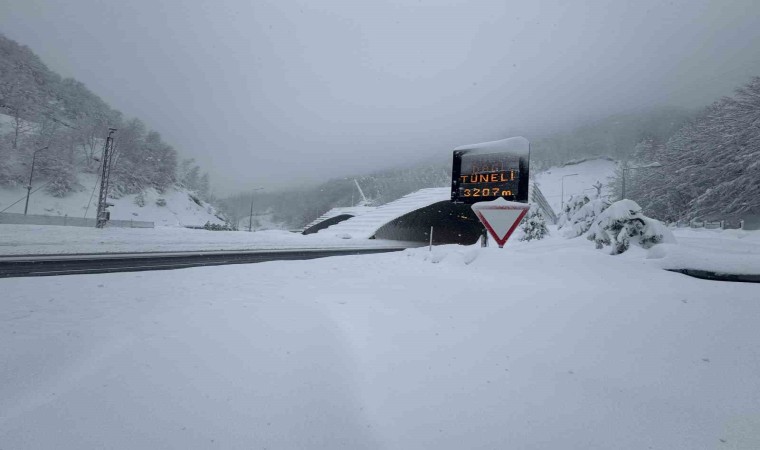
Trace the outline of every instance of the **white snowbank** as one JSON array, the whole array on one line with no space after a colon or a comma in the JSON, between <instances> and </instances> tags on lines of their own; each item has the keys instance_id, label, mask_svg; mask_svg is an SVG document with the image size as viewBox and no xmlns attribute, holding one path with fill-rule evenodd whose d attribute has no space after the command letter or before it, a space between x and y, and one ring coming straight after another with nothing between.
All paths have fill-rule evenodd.
<instances>
[{"instance_id":1,"label":"white snowbank","mask_svg":"<svg viewBox=\"0 0 760 450\"><path fill-rule=\"evenodd\" d=\"M758 285L699 280L666 271L641 258L608 256L583 239L550 238L531 242L509 241L505 249L449 246L393 254L151 272L0 280L0 438L3 448L23 449L44 448L324 448L451 449L474 448L555 449L633 449L760 448L760 339Z\"/></svg>"},{"instance_id":2,"label":"white snowbank","mask_svg":"<svg viewBox=\"0 0 760 450\"><path fill-rule=\"evenodd\" d=\"M665 269L692 269L731 274L747 274L756 275L760 274L760 231L726 230L712 230L683 228L674 230L679 245L670 244L658 245L648 251L647 258L655 260L657 265ZM760 299L760 291L755 296Z\"/></svg>"}]
</instances>

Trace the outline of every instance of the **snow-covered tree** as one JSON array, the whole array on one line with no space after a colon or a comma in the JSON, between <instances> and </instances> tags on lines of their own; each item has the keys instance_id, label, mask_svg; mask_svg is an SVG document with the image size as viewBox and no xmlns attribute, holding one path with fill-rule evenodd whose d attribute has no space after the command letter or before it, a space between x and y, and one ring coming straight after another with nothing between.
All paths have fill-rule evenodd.
<instances>
[{"instance_id":1,"label":"snow-covered tree","mask_svg":"<svg viewBox=\"0 0 760 450\"><path fill-rule=\"evenodd\" d=\"M627 251L632 243L647 249L656 244L667 242L675 242L675 238L667 227L657 220L644 216L641 211L641 207L635 202L631 200L622 200L612 204L599 215L590 227L587 238L596 243L597 248L601 249L605 246L611 246L611 255L619 254Z\"/></svg>"},{"instance_id":2,"label":"snow-covered tree","mask_svg":"<svg viewBox=\"0 0 760 450\"><path fill-rule=\"evenodd\" d=\"M531 208L531 209L527 216L523 219L521 228L524 234L519 238L522 241L540 240L547 236L549 232L544 218L540 211L536 208Z\"/></svg>"},{"instance_id":3,"label":"snow-covered tree","mask_svg":"<svg viewBox=\"0 0 760 450\"><path fill-rule=\"evenodd\" d=\"M586 203L573 214L564 224L561 229L562 235L567 238L574 238L585 234L599 215L609 207L610 202L605 199L597 198Z\"/></svg>"},{"instance_id":4,"label":"snow-covered tree","mask_svg":"<svg viewBox=\"0 0 760 450\"><path fill-rule=\"evenodd\" d=\"M760 213L760 77L755 77L748 84L737 90L734 96L721 99L708 107L694 120L686 124L663 145L638 151L642 158L654 158L664 166L660 169L633 174L628 179L627 191L653 215L664 220L693 219L725 219Z\"/></svg>"},{"instance_id":5,"label":"snow-covered tree","mask_svg":"<svg viewBox=\"0 0 760 450\"><path fill-rule=\"evenodd\" d=\"M591 200L590 197L584 194L577 194L571 196L564 204L559 216L557 225L559 229L563 228L576 213L580 209Z\"/></svg>"},{"instance_id":6,"label":"snow-covered tree","mask_svg":"<svg viewBox=\"0 0 760 450\"><path fill-rule=\"evenodd\" d=\"M177 155L175 150L161 139L160 135L136 119L125 119L121 113L112 109L82 83L70 78L63 79L51 70L28 48L0 34L0 114L7 116L0 128L0 185L13 185L28 181L31 156L36 149L46 146L50 149L37 159L39 174L35 169L35 177L49 181L48 191L56 195L65 195L76 186L77 174L81 172L97 173L99 167L99 160L109 127L117 128L111 179L111 194L116 196L139 192L149 187L162 191L177 181ZM208 191L209 177L198 174L201 191ZM198 192L207 197L207 192Z\"/></svg>"},{"instance_id":7,"label":"snow-covered tree","mask_svg":"<svg viewBox=\"0 0 760 450\"><path fill-rule=\"evenodd\" d=\"M144 207L146 203L145 197L143 191L140 191L135 197L134 202L137 206L142 207Z\"/></svg>"}]
</instances>

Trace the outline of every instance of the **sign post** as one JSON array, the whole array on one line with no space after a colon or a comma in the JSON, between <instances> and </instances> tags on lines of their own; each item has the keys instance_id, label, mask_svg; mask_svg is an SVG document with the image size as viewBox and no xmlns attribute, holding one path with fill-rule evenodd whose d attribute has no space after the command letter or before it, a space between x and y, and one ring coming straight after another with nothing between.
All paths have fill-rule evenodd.
<instances>
[{"instance_id":1,"label":"sign post","mask_svg":"<svg viewBox=\"0 0 760 450\"><path fill-rule=\"evenodd\" d=\"M528 140L522 137L514 137L504 140L461 146L454 149L453 155L451 200L455 203L470 204L473 211L501 249L530 208L528 201L529 179L530 145Z\"/></svg>"}]
</instances>

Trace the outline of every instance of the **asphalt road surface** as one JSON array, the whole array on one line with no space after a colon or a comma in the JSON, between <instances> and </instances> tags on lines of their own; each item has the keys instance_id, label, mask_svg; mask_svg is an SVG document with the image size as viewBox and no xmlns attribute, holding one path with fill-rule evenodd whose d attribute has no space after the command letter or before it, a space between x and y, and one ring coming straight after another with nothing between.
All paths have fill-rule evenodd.
<instances>
[{"instance_id":1,"label":"asphalt road surface","mask_svg":"<svg viewBox=\"0 0 760 450\"><path fill-rule=\"evenodd\" d=\"M145 253L78 254L58 255L0 256L0 278L84 274L158 270L166 270L214 265L241 264L283 260L303 260L335 256L368 254L401 251L406 247L392 247L390 248L318 249L296 249L280 250L214 251ZM760 275L738 275L688 269L669 269L689 276L716 281L749 282L760 283Z\"/></svg>"},{"instance_id":2,"label":"asphalt road surface","mask_svg":"<svg viewBox=\"0 0 760 450\"><path fill-rule=\"evenodd\" d=\"M129 253L15 256L0 257L0 278L104 273L137 271L164 270L203 266L253 263L283 260L303 260L335 256L368 254L401 251L403 247L391 248L327 249L303 249L248 251L218 251L155 253Z\"/></svg>"}]
</instances>

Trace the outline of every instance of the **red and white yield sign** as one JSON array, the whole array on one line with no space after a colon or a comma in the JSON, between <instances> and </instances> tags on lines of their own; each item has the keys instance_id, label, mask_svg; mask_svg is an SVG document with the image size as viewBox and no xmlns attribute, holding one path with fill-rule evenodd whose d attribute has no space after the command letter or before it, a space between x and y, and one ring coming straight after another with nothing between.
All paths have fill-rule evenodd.
<instances>
[{"instance_id":1,"label":"red and white yield sign","mask_svg":"<svg viewBox=\"0 0 760 450\"><path fill-rule=\"evenodd\" d=\"M526 203L521 203L509 201L502 198L497 198L496 200L485 202L479 202L472 205L471 208L488 231L501 249L526 214L531 206Z\"/></svg>"}]
</instances>

